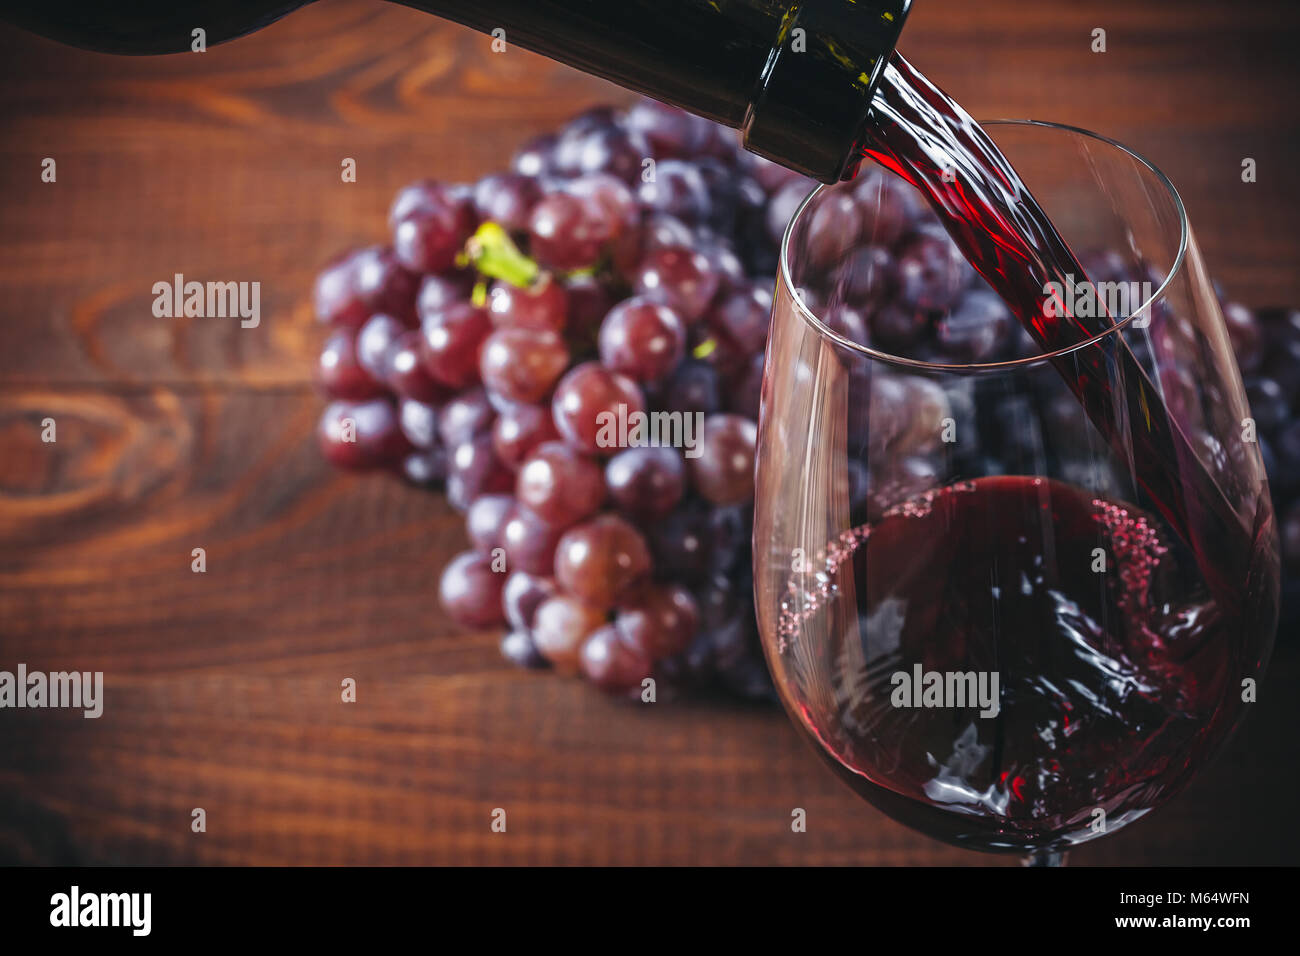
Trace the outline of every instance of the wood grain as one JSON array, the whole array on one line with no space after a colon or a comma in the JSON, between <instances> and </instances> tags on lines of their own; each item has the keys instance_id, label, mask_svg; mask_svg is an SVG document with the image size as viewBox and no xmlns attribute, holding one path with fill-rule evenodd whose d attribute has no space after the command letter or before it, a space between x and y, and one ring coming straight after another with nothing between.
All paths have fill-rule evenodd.
<instances>
[{"instance_id":1,"label":"wood grain","mask_svg":"<svg viewBox=\"0 0 1300 956\"><path fill-rule=\"evenodd\" d=\"M319 336L307 296L314 270L336 250L382 239L385 206L400 184L423 175L462 180L501 166L517 144L594 102L628 102L629 94L518 50L493 56L482 37L403 8L358 0L325 0L249 38L196 55L127 60L76 51L0 26L0 174L5 226L0 241L0 668L104 670L108 697L101 720L63 712L0 711L0 863L978 864L1003 862L939 845L886 820L833 780L778 711L696 699L637 706L611 703L578 682L515 672L499 661L495 635L457 633L441 615L434 592L440 566L465 542L459 519L442 500L382 478L337 475L319 460L311 433L321 403L309 384ZM925 2L907 29L905 52L979 116L1033 116L1099 129L1147 152L1181 187L1212 272L1248 304L1300 303L1296 184L1287 167L1297 142L1291 40L1300 15L1287 3L1255 4L1250 17L1210 3ZM1293 636L1281 646L1256 713L1228 752L1188 793L1120 836L1079 850L1079 863L1296 862L1294 726L1300 721L1300 659ZM163 320L152 317L152 284L180 272L193 279L261 281L263 321L255 330L224 319ZM1240 183L1241 157L1258 158L1260 182ZM1108 29L1109 53L1088 52L1092 27ZM790 833L792 808L808 810L808 833ZM342 158L357 159L358 182L340 183ZM57 159L58 182L40 183L40 161ZM340 703L340 681L357 680L358 702ZM39 440L44 417L58 421L57 443ZM190 832L193 808L207 810L207 833ZM490 813L507 809L507 833L490 832ZM207 573L191 572L191 550L205 548Z\"/></svg>"}]
</instances>

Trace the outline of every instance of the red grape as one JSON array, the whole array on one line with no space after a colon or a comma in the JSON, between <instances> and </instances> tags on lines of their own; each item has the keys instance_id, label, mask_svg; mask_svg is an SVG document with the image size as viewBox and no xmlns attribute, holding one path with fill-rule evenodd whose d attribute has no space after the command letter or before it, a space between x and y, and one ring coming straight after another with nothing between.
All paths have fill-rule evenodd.
<instances>
[{"instance_id":1,"label":"red grape","mask_svg":"<svg viewBox=\"0 0 1300 956\"><path fill-rule=\"evenodd\" d=\"M675 368L682 358L686 339L685 328L680 318L667 306L651 299L631 298L616 305L605 318L599 333L599 349L602 361L607 367L641 382L649 382L663 377Z\"/></svg>"},{"instance_id":2,"label":"red grape","mask_svg":"<svg viewBox=\"0 0 1300 956\"><path fill-rule=\"evenodd\" d=\"M466 511L480 495L508 492L514 483L513 473L498 460L493 452L491 434L481 434L460 443L452 451L447 482L447 499L455 509Z\"/></svg>"},{"instance_id":3,"label":"red grape","mask_svg":"<svg viewBox=\"0 0 1300 956\"><path fill-rule=\"evenodd\" d=\"M577 598L568 596L558 596L543 601L536 610L533 634L538 651L562 673L577 673L581 645L588 636L606 623L604 611Z\"/></svg>"},{"instance_id":4,"label":"red grape","mask_svg":"<svg viewBox=\"0 0 1300 956\"><path fill-rule=\"evenodd\" d=\"M607 625L589 635L579 649L579 664L583 675L596 686L609 693L624 693L639 687L644 679L650 676L653 662L639 647L624 640L615 626Z\"/></svg>"},{"instance_id":5,"label":"red grape","mask_svg":"<svg viewBox=\"0 0 1300 956\"><path fill-rule=\"evenodd\" d=\"M320 321L350 328L357 328L367 319L371 311L367 302L361 298L357 282L357 254L349 254L337 258L327 265L317 278L314 290L314 301L316 316Z\"/></svg>"},{"instance_id":6,"label":"red grape","mask_svg":"<svg viewBox=\"0 0 1300 956\"><path fill-rule=\"evenodd\" d=\"M685 491L686 473L681 454L676 449L665 447L636 447L627 449L610 458L605 468L605 479L611 500L623 511L642 519L660 517L671 512L680 501Z\"/></svg>"},{"instance_id":7,"label":"red grape","mask_svg":"<svg viewBox=\"0 0 1300 956\"><path fill-rule=\"evenodd\" d=\"M756 439L756 425L751 421L736 414L717 414L705 419L699 457L689 460L694 487L707 499L717 505L740 504L753 498Z\"/></svg>"},{"instance_id":8,"label":"red grape","mask_svg":"<svg viewBox=\"0 0 1300 956\"><path fill-rule=\"evenodd\" d=\"M619 606L616 627L626 642L640 649L652 661L683 652L694 637L700 621L699 609L694 598L689 591L679 585L649 585L641 588L628 600Z\"/></svg>"},{"instance_id":9,"label":"red grape","mask_svg":"<svg viewBox=\"0 0 1300 956\"><path fill-rule=\"evenodd\" d=\"M629 421L632 413L645 413L645 399L635 382L595 362L588 362L571 369L556 387L552 402L552 410L556 426L563 438L574 447L591 453L610 452L617 448L617 424L620 420Z\"/></svg>"},{"instance_id":10,"label":"red grape","mask_svg":"<svg viewBox=\"0 0 1300 956\"><path fill-rule=\"evenodd\" d=\"M686 247L676 246L649 251L637 266L632 279L637 293L661 299L673 308L683 320L689 323L703 316L718 288L719 280L713 265L703 253Z\"/></svg>"},{"instance_id":11,"label":"red grape","mask_svg":"<svg viewBox=\"0 0 1300 956\"><path fill-rule=\"evenodd\" d=\"M361 469L385 466L397 463L410 448L399 427L396 411L390 401L381 398L362 402L335 401L325 409L320 421L318 435L321 447L327 459L339 467Z\"/></svg>"},{"instance_id":12,"label":"red grape","mask_svg":"<svg viewBox=\"0 0 1300 956\"><path fill-rule=\"evenodd\" d=\"M424 365L435 380L455 388L463 388L476 382L479 377L479 356L483 343L492 332L492 325L485 311L466 303L457 303L441 312L427 315L422 323Z\"/></svg>"},{"instance_id":13,"label":"red grape","mask_svg":"<svg viewBox=\"0 0 1300 956\"><path fill-rule=\"evenodd\" d=\"M324 344L318 363L318 382L325 393L333 398L357 400L374 397L382 393L380 386L358 362L355 349L355 334L349 329L338 329L329 336Z\"/></svg>"},{"instance_id":14,"label":"red grape","mask_svg":"<svg viewBox=\"0 0 1300 956\"><path fill-rule=\"evenodd\" d=\"M535 575L521 570L515 570L506 578L502 598L505 615L511 626L521 631L531 631L534 627L537 610L543 602L559 594L553 579L548 576Z\"/></svg>"},{"instance_id":15,"label":"red grape","mask_svg":"<svg viewBox=\"0 0 1300 956\"><path fill-rule=\"evenodd\" d=\"M541 444L559 439L549 407L529 404L514 404L501 411L493 426L493 442L498 458L509 467L516 470L520 469L523 463Z\"/></svg>"},{"instance_id":16,"label":"red grape","mask_svg":"<svg viewBox=\"0 0 1300 956\"><path fill-rule=\"evenodd\" d=\"M603 503L605 491L604 478L600 467L596 462L562 442L548 442L539 446L520 466L515 488L516 498L552 526L565 527L596 512Z\"/></svg>"},{"instance_id":17,"label":"red grape","mask_svg":"<svg viewBox=\"0 0 1300 956\"><path fill-rule=\"evenodd\" d=\"M568 298L564 286L547 276L529 288L523 288L499 280L494 283L489 294L488 311L493 323L499 327L510 327L563 332L565 327L568 307Z\"/></svg>"},{"instance_id":18,"label":"red grape","mask_svg":"<svg viewBox=\"0 0 1300 956\"><path fill-rule=\"evenodd\" d=\"M491 557L474 552L463 552L452 559L443 572L440 583L440 598L443 607L456 622L468 627L488 627L504 624L501 595L506 575L493 570Z\"/></svg>"},{"instance_id":19,"label":"red grape","mask_svg":"<svg viewBox=\"0 0 1300 956\"><path fill-rule=\"evenodd\" d=\"M484 342L480 357L480 372L483 383L492 392L511 402L534 403L545 399L569 364L569 352L560 336L556 332L525 328L502 328L491 334Z\"/></svg>"},{"instance_id":20,"label":"red grape","mask_svg":"<svg viewBox=\"0 0 1300 956\"><path fill-rule=\"evenodd\" d=\"M555 579L562 589L600 608L610 608L627 587L649 572L651 565L649 550L640 532L623 518L610 514L602 514L569 529L560 539L555 555Z\"/></svg>"}]
</instances>

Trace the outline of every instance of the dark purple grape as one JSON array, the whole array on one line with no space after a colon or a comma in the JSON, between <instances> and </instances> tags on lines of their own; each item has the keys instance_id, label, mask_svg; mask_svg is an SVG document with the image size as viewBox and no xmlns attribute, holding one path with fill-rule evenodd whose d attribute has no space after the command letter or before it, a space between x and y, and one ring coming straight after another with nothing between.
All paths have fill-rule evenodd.
<instances>
[{"instance_id":1,"label":"dark purple grape","mask_svg":"<svg viewBox=\"0 0 1300 956\"><path fill-rule=\"evenodd\" d=\"M721 410L720 385L719 374L712 364L702 360L689 358L678 365L677 369L658 388L657 405L665 411L686 414L701 413L705 416Z\"/></svg>"},{"instance_id":2,"label":"dark purple grape","mask_svg":"<svg viewBox=\"0 0 1300 956\"><path fill-rule=\"evenodd\" d=\"M615 625L623 640L640 651L647 659L655 661L681 653L690 643L698 629L700 616L696 601L689 591L678 585L646 584L618 606Z\"/></svg>"},{"instance_id":3,"label":"dark purple grape","mask_svg":"<svg viewBox=\"0 0 1300 956\"><path fill-rule=\"evenodd\" d=\"M884 306L871 313L870 326L872 340L884 348L900 349L911 345L918 341L930 327L930 319L926 313L918 309L897 303Z\"/></svg>"},{"instance_id":4,"label":"dark purple grape","mask_svg":"<svg viewBox=\"0 0 1300 956\"><path fill-rule=\"evenodd\" d=\"M506 579L503 592L503 607L508 623L518 631L531 632L534 626L538 607L545 601L559 593L553 579L548 576L535 575L516 569Z\"/></svg>"},{"instance_id":5,"label":"dark purple grape","mask_svg":"<svg viewBox=\"0 0 1300 956\"><path fill-rule=\"evenodd\" d=\"M526 507L514 506L501 529L501 545L505 550L510 568L538 575L550 574L554 567L556 548L564 528L549 525Z\"/></svg>"},{"instance_id":6,"label":"dark purple grape","mask_svg":"<svg viewBox=\"0 0 1300 956\"><path fill-rule=\"evenodd\" d=\"M1300 576L1300 499L1285 509L1282 517L1280 540L1284 569L1288 576Z\"/></svg>"},{"instance_id":7,"label":"dark purple grape","mask_svg":"<svg viewBox=\"0 0 1300 956\"><path fill-rule=\"evenodd\" d=\"M971 268L956 245L948 238L923 235L911 243L898 259L901 303L914 308L938 311L946 310L956 304L971 277Z\"/></svg>"},{"instance_id":8,"label":"dark purple grape","mask_svg":"<svg viewBox=\"0 0 1300 956\"><path fill-rule=\"evenodd\" d=\"M407 184L399 190L389 208L388 223L390 230L395 228L398 224L412 215L426 208L438 207L446 202L446 187L438 181L429 178L425 178Z\"/></svg>"},{"instance_id":9,"label":"dark purple grape","mask_svg":"<svg viewBox=\"0 0 1300 956\"><path fill-rule=\"evenodd\" d=\"M364 469L383 467L398 463L411 447L401 432L393 404L388 399L373 399L361 402L334 401L325 408L319 425L318 438L324 455L334 465L345 468Z\"/></svg>"},{"instance_id":10,"label":"dark purple grape","mask_svg":"<svg viewBox=\"0 0 1300 956\"><path fill-rule=\"evenodd\" d=\"M842 294L847 301L863 307L869 313L893 298L899 287L899 278L896 260L885 247L873 245L858 247L850 252L835 275L842 286Z\"/></svg>"},{"instance_id":11,"label":"dark purple grape","mask_svg":"<svg viewBox=\"0 0 1300 956\"><path fill-rule=\"evenodd\" d=\"M427 315L422 322L421 331L423 335L422 354L425 368L434 379L453 388L464 388L479 381L479 358L483 344L493 330L491 321L484 310L467 303L456 303L444 311Z\"/></svg>"},{"instance_id":12,"label":"dark purple grape","mask_svg":"<svg viewBox=\"0 0 1300 956\"><path fill-rule=\"evenodd\" d=\"M314 303L316 316L319 321L347 328L357 328L371 315L369 305L361 296L357 284L357 254L347 254L332 260L317 277L314 290Z\"/></svg>"},{"instance_id":13,"label":"dark purple grape","mask_svg":"<svg viewBox=\"0 0 1300 956\"><path fill-rule=\"evenodd\" d=\"M517 173L499 173L486 176L473 187L473 202L479 219L496 223L508 231L515 233L526 231L531 210L541 196L541 190L535 178Z\"/></svg>"},{"instance_id":14,"label":"dark purple grape","mask_svg":"<svg viewBox=\"0 0 1300 956\"><path fill-rule=\"evenodd\" d=\"M827 271L833 268L858 246L864 227L864 218L859 204L848 191L835 190L821 196L809 209L811 213L804 235L802 253L810 269Z\"/></svg>"},{"instance_id":15,"label":"dark purple grape","mask_svg":"<svg viewBox=\"0 0 1300 956\"><path fill-rule=\"evenodd\" d=\"M610 458L605 467L605 481L611 501L621 510L639 519L653 519L667 514L675 508L685 492L686 472L681 453L669 447L638 447L627 449Z\"/></svg>"},{"instance_id":16,"label":"dark purple grape","mask_svg":"<svg viewBox=\"0 0 1300 956\"><path fill-rule=\"evenodd\" d=\"M823 318L825 325L832 331L848 341L862 345L872 344L866 315L859 309L846 305L840 305L827 310Z\"/></svg>"},{"instance_id":17,"label":"dark purple grape","mask_svg":"<svg viewBox=\"0 0 1300 956\"><path fill-rule=\"evenodd\" d=\"M463 552L452 559L443 571L440 583L441 604L454 621L466 627L483 628L504 624L501 596L505 575L493 570L490 556L471 552Z\"/></svg>"},{"instance_id":18,"label":"dark purple grape","mask_svg":"<svg viewBox=\"0 0 1300 956\"><path fill-rule=\"evenodd\" d=\"M619 447L618 421L626 421L630 424L634 413L639 416L645 412L645 399L635 382L595 362L588 362L577 366L568 372L556 387L552 402L552 411L556 426L565 441L580 450L594 454L611 453Z\"/></svg>"},{"instance_id":19,"label":"dark purple grape","mask_svg":"<svg viewBox=\"0 0 1300 956\"><path fill-rule=\"evenodd\" d=\"M694 322L705 314L718 287L718 277L712 264L703 253L686 247L666 247L648 252L637 266L632 277L634 288L639 295L654 297L669 304L686 323Z\"/></svg>"},{"instance_id":20,"label":"dark purple grape","mask_svg":"<svg viewBox=\"0 0 1300 956\"><path fill-rule=\"evenodd\" d=\"M1016 324L1005 304L997 294L986 290L972 290L954 308L939 320L936 329L938 342L945 355L959 362L968 363L991 362L1010 341Z\"/></svg>"},{"instance_id":21,"label":"dark purple grape","mask_svg":"<svg viewBox=\"0 0 1300 956\"><path fill-rule=\"evenodd\" d=\"M605 492L604 475L599 465L592 459L562 442L548 442L539 446L521 465L516 482L515 491L518 500L545 521L556 527L565 527L596 512L604 502Z\"/></svg>"},{"instance_id":22,"label":"dark purple grape","mask_svg":"<svg viewBox=\"0 0 1300 956\"><path fill-rule=\"evenodd\" d=\"M361 400L378 396L384 391L358 362L355 350L355 333L348 329L340 328L326 339L318 363L317 381L324 392L331 398Z\"/></svg>"},{"instance_id":23,"label":"dark purple grape","mask_svg":"<svg viewBox=\"0 0 1300 956\"><path fill-rule=\"evenodd\" d=\"M1275 437L1273 444L1274 452L1277 459L1276 473L1271 478L1276 492L1289 493L1300 487L1300 421L1294 421L1283 428Z\"/></svg>"},{"instance_id":24,"label":"dark purple grape","mask_svg":"<svg viewBox=\"0 0 1300 956\"><path fill-rule=\"evenodd\" d=\"M404 457L400 469L404 478L413 484L424 487L431 487L444 481L449 468L447 452L440 446L429 449L417 449Z\"/></svg>"},{"instance_id":25,"label":"dark purple grape","mask_svg":"<svg viewBox=\"0 0 1300 956\"><path fill-rule=\"evenodd\" d=\"M423 277L417 298L417 313L422 320L432 314L443 312L455 304L469 301L474 283L474 274L468 271L451 273L446 275L431 275Z\"/></svg>"},{"instance_id":26,"label":"dark purple grape","mask_svg":"<svg viewBox=\"0 0 1300 956\"><path fill-rule=\"evenodd\" d=\"M357 297L364 303L367 314L384 313L394 316L409 326L416 323L415 302L420 277L401 266L391 250L380 247L371 247L355 253L355 288Z\"/></svg>"},{"instance_id":27,"label":"dark purple grape","mask_svg":"<svg viewBox=\"0 0 1300 956\"><path fill-rule=\"evenodd\" d=\"M387 373L387 357L396 342L410 327L393 316L381 313L373 316L363 325L357 334L355 349L357 363L377 382L382 383Z\"/></svg>"},{"instance_id":28,"label":"dark purple grape","mask_svg":"<svg viewBox=\"0 0 1300 956\"><path fill-rule=\"evenodd\" d=\"M438 418L439 437L446 447L453 448L465 441L487 431L491 428L496 417L496 413L482 388L473 388L460 393L442 406Z\"/></svg>"},{"instance_id":29,"label":"dark purple grape","mask_svg":"<svg viewBox=\"0 0 1300 956\"><path fill-rule=\"evenodd\" d=\"M439 410L432 405L409 399L403 399L398 403L399 425L402 432L409 442L417 449L429 450L439 443L438 426Z\"/></svg>"},{"instance_id":30,"label":"dark purple grape","mask_svg":"<svg viewBox=\"0 0 1300 956\"><path fill-rule=\"evenodd\" d=\"M703 433L700 438L699 457L690 459L692 483L702 496L717 505L741 504L752 499L754 490L754 475L756 440L756 425L751 421L735 414L717 414L705 419Z\"/></svg>"},{"instance_id":31,"label":"dark purple grape","mask_svg":"<svg viewBox=\"0 0 1300 956\"><path fill-rule=\"evenodd\" d=\"M634 297L621 302L610 311L601 326L598 342L601 359L605 366L643 383L657 380L675 368L682 358L686 339L685 326L675 312L665 304L654 300Z\"/></svg>"},{"instance_id":32,"label":"dark purple grape","mask_svg":"<svg viewBox=\"0 0 1300 956\"><path fill-rule=\"evenodd\" d=\"M788 182L777 190L773 195L767 206L766 224L769 240L779 247L783 239L786 228L805 198L810 194L815 184L800 178Z\"/></svg>"},{"instance_id":33,"label":"dark purple grape","mask_svg":"<svg viewBox=\"0 0 1300 956\"><path fill-rule=\"evenodd\" d=\"M878 246L892 246L899 241L923 208L915 189L894 175L874 170L853 188L862 214L861 236L863 241Z\"/></svg>"},{"instance_id":34,"label":"dark purple grape","mask_svg":"<svg viewBox=\"0 0 1300 956\"><path fill-rule=\"evenodd\" d=\"M766 343L772 307L771 287L766 283L752 283L717 299L706 314L706 321L711 330L727 337L742 353L750 354L761 351Z\"/></svg>"},{"instance_id":35,"label":"dark purple grape","mask_svg":"<svg viewBox=\"0 0 1300 956\"><path fill-rule=\"evenodd\" d=\"M539 177L554 172L554 153L559 135L547 133L536 137L529 141L514 154L511 164L511 169L514 173L527 177Z\"/></svg>"},{"instance_id":36,"label":"dark purple grape","mask_svg":"<svg viewBox=\"0 0 1300 956\"><path fill-rule=\"evenodd\" d=\"M541 669L547 667L548 663L537 647L531 634L525 631L515 630L504 635L500 644L500 649L503 657L518 667L529 669Z\"/></svg>"},{"instance_id":37,"label":"dark purple grape","mask_svg":"<svg viewBox=\"0 0 1300 956\"><path fill-rule=\"evenodd\" d=\"M654 100L642 100L632 106L622 118L622 126L640 134L658 159L685 158L693 157L702 150L710 136L709 123L701 118Z\"/></svg>"},{"instance_id":38,"label":"dark purple grape","mask_svg":"<svg viewBox=\"0 0 1300 956\"><path fill-rule=\"evenodd\" d=\"M612 292L602 281L593 276L576 276L569 279L565 286L568 303L568 319L566 335L575 354L593 350L599 327L604 318L620 297Z\"/></svg>"},{"instance_id":39,"label":"dark purple grape","mask_svg":"<svg viewBox=\"0 0 1300 956\"><path fill-rule=\"evenodd\" d=\"M647 533L654 557L654 563L658 571L674 579L689 582L700 579L708 572L711 556L710 542L707 536L709 508L697 500L689 500L681 507L659 520L650 524Z\"/></svg>"},{"instance_id":40,"label":"dark purple grape","mask_svg":"<svg viewBox=\"0 0 1300 956\"><path fill-rule=\"evenodd\" d=\"M509 492L514 484L514 474L495 457L490 434L480 434L461 442L452 450L447 481L447 500L455 509L464 512L480 495Z\"/></svg>"},{"instance_id":41,"label":"dark purple grape","mask_svg":"<svg viewBox=\"0 0 1300 956\"><path fill-rule=\"evenodd\" d=\"M610 514L601 514L571 528L563 534L555 551L555 578L558 585L566 592L602 609L611 608L628 587L648 573L651 567L650 552L642 535L634 526L621 517Z\"/></svg>"},{"instance_id":42,"label":"dark purple grape","mask_svg":"<svg viewBox=\"0 0 1300 956\"><path fill-rule=\"evenodd\" d=\"M638 131L609 126L590 131L561 144L556 158L565 171L577 175L600 173L609 174L630 185L638 183L642 178L645 160L650 157L650 148Z\"/></svg>"},{"instance_id":43,"label":"dark purple grape","mask_svg":"<svg viewBox=\"0 0 1300 956\"><path fill-rule=\"evenodd\" d=\"M761 404L761 393L765 364L765 355L760 352L754 355L744 373L728 391L727 410L754 421L758 420Z\"/></svg>"},{"instance_id":44,"label":"dark purple grape","mask_svg":"<svg viewBox=\"0 0 1300 956\"><path fill-rule=\"evenodd\" d=\"M466 198L457 198L444 189L430 189L423 200L411 208L404 217L396 222L393 233L393 247L396 258L407 269L416 273L439 273L451 269L457 254L461 251L477 224L473 204Z\"/></svg>"},{"instance_id":45,"label":"dark purple grape","mask_svg":"<svg viewBox=\"0 0 1300 956\"><path fill-rule=\"evenodd\" d=\"M471 543L478 552L489 553L494 549L502 546L502 534L504 526L512 515L516 506L513 497L508 494L484 494L475 499L466 512L466 532Z\"/></svg>"},{"instance_id":46,"label":"dark purple grape","mask_svg":"<svg viewBox=\"0 0 1300 956\"><path fill-rule=\"evenodd\" d=\"M655 164L653 181L641 181L637 187L637 200L647 212L668 214L686 224L699 225L708 220L711 210L711 198L707 182L695 164L673 159L662 159Z\"/></svg>"},{"instance_id":47,"label":"dark purple grape","mask_svg":"<svg viewBox=\"0 0 1300 956\"><path fill-rule=\"evenodd\" d=\"M583 643L579 652L580 669L585 677L596 686L607 693L616 694L626 693L639 687L644 679L651 675L652 663L649 657L638 647L624 640L615 626L607 625L592 633Z\"/></svg>"},{"instance_id":48,"label":"dark purple grape","mask_svg":"<svg viewBox=\"0 0 1300 956\"><path fill-rule=\"evenodd\" d=\"M453 394L451 389L432 379L423 362L423 337L418 329L404 331L393 343L383 358L385 384L400 397L428 403L440 403L446 401Z\"/></svg>"},{"instance_id":49,"label":"dark purple grape","mask_svg":"<svg viewBox=\"0 0 1300 956\"><path fill-rule=\"evenodd\" d=\"M1291 402L1278 383L1270 378L1255 378L1246 380L1245 390L1251 414L1255 421L1259 432L1265 435L1271 435L1289 420Z\"/></svg>"},{"instance_id":50,"label":"dark purple grape","mask_svg":"<svg viewBox=\"0 0 1300 956\"><path fill-rule=\"evenodd\" d=\"M1258 370L1263 362L1265 351L1263 332L1253 312L1248 308L1238 303L1230 302L1224 304L1222 310L1230 341L1241 371L1246 375Z\"/></svg>"}]
</instances>

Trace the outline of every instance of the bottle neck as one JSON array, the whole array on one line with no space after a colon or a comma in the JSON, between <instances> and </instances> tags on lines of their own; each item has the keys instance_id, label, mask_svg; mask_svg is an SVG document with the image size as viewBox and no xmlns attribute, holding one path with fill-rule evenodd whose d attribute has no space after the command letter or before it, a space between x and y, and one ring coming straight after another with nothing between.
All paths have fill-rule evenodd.
<instances>
[{"instance_id":1,"label":"bottle neck","mask_svg":"<svg viewBox=\"0 0 1300 956\"><path fill-rule=\"evenodd\" d=\"M504 40L631 89L743 131L747 149L827 183L855 172L874 86L895 45L912 0L630 0L396 0L488 34L504 29Z\"/></svg>"}]
</instances>

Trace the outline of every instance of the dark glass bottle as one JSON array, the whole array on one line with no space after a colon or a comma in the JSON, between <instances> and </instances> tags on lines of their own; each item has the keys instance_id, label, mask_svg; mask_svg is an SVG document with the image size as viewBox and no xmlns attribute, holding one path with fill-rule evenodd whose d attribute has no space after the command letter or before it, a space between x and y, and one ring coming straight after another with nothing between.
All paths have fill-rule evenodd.
<instances>
[{"instance_id":1,"label":"dark glass bottle","mask_svg":"<svg viewBox=\"0 0 1300 956\"><path fill-rule=\"evenodd\" d=\"M875 83L898 38L912 0L402 0L408 5L458 22L487 34L502 28L506 41L743 131L747 149L823 181L835 181L855 172ZM43 0L24 4L3 0L1 16L21 26L72 45L108 52L140 54L190 51L195 28L202 28L210 45L257 30L304 4L293 0L139 0L125 5L98 0Z\"/></svg>"}]
</instances>

